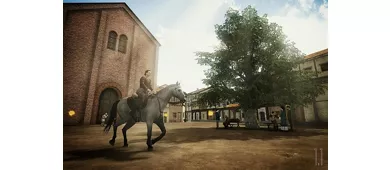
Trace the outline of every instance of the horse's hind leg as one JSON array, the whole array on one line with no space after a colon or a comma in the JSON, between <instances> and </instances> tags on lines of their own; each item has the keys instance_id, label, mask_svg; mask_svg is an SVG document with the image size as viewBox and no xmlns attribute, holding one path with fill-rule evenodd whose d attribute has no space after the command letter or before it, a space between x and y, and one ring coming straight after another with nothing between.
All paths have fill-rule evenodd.
<instances>
[{"instance_id":1,"label":"horse's hind leg","mask_svg":"<svg viewBox=\"0 0 390 170\"><path fill-rule=\"evenodd\" d=\"M113 128L113 137L112 138L109 142L110 145L114 146L115 145L115 141L116 137L117 129L118 126L114 123Z\"/></svg>"},{"instance_id":2,"label":"horse's hind leg","mask_svg":"<svg viewBox=\"0 0 390 170\"><path fill-rule=\"evenodd\" d=\"M113 126L113 131L114 133L112 138L109 142L110 145L114 146L116 137L117 135L117 130L118 126L119 126L125 123L124 120L120 119L119 119L115 120L115 121L112 126Z\"/></svg>"},{"instance_id":3,"label":"horse's hind leg","mask_svg":"<svg viewBox=\"0 0 390 170\"><path fill-rule=\"evenodd\" d=\"M122 129L122 131L124 139L124 146L122 147L127 147L128 145L127 141L127 137L126 133L128 129L129 129L136 123L135 120L134 121L131 117L127 122L126 124Z\"/></svg>"},{"instance_id":4,"label":"horse's hind leg","mask_svg":"<svg viewBox=\"0 0 390 170\"><path fill-rule=\"evenodd\" d=\"M166 129L163 121L163 117L162 116L154 122L160 129L161 130L161 134L156 138L152 140L152 144L154 144L160 140L164 137L166 133Z\"/></svg>"}]
</instances>

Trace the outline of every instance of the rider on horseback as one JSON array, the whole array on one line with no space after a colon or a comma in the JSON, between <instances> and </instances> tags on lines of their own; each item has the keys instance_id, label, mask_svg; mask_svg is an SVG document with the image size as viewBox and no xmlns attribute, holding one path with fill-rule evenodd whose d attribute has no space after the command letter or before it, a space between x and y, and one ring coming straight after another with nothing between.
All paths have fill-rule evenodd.
<instances>
[{"instance_id":1,"label":"rider on horseback","mask_svg":"<svg viewBox=\"0 0 390 170\"><path fill-rule=\"evenodd\" d=\"M145 75L140 78L140 87L136 92L137 96L138 95L141 102L138 107L137 109L138 111L138 116L136 117L140 118L140 110L146 106L148 98L148 95L152 93L153 91L152 85L151 83L151 79L149 78L151 74L151 70L146 70L144 74Z\"/></svg>"}]
</instances>

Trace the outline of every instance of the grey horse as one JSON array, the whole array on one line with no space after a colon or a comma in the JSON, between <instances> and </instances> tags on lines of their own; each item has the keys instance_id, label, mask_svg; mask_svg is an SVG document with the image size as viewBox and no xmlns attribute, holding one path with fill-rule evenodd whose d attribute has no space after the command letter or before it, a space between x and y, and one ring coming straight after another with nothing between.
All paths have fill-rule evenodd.
<instances>
[{"instance_id":1,"label":"grey horse","mask_svg":"<svg viewBox=\"0 0 390 170\"><path fill-rule=\"evenodd\" d=\"M171 98L172 97L178 98L181 102L185 102L185 97L184 92L181 90L179 82L168 86L162 89L154 95L149 96L146 107L141 110L141 121L146 122L147 128L147 139L146 143L148 147L148 150L153 150L152 145L161 140L166 133L165 125L164 125L162 112ZM107 133L112 125L113 127L113 136L109 143L113 146L115 142L117 127L125 123L126 123L122 130L124 138L124 147L128 146L126 133L128 129L132 127L136 122L135 116L136 113L128 103L128 99L124 98L119 100L114 103L110 111L106 126L103 130ZM151 140L152 130L152 126L154 122L161 130L161 134L156 138Z\"/></svg>"}]
</instances>

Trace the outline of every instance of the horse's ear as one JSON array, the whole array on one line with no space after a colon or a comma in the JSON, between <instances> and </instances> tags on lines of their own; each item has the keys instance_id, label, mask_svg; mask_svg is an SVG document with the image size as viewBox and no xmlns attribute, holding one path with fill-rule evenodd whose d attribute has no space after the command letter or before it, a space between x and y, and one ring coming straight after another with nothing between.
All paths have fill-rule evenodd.
<instances>
[{"instance_id":1,"label":"horse's ear","mask_svg":"<svg viewBox=\"0 0 390 170\"><path fill-rule=\"evenodd\" d=\"M179 85L178 81L177 80L176 85Z\"/></svg>"}]
</instances>

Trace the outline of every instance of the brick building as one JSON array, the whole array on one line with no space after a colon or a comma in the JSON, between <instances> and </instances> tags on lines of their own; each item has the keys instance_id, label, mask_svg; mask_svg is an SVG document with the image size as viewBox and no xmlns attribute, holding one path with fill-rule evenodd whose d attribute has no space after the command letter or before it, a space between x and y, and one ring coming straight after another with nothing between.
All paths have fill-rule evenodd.
<instances>
[{"instance_id":1,"label":"brick building","mask_svg":"<svg viewBox=\"0 0 390 170\"><path fill-rule=\"evenodd\" d=\"M152 70L152 75L153 86L156 87L158 53L160 44L125 3L64 3L63 15L64 17L63 38L64 48L63 59L64 63L63 88L63 97L64 103L63 107L64 125L71 124L95 124L100 123L100 119L103 114L109 111L112 104L115 100L131 95L139 86L139 79L147 69Z\"/></svg>"}]
</instances>

